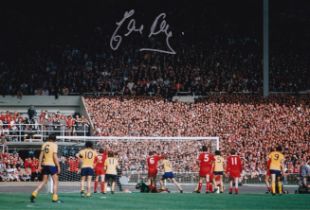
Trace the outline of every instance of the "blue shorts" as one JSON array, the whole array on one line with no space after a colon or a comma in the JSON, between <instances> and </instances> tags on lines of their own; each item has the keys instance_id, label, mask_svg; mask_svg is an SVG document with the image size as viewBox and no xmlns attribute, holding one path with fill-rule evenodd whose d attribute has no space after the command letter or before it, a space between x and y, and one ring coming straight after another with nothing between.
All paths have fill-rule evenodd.
<instances>
[{"instance_id":1,"label":"blue shorts","mask_svg":"<svg viewBox=\"0 0 310 210\"><path fill-rule=\"evenodd\" d=\"M173 172L165 172L163 176L162 177L163 179L167 179L170 178L170 179L174 178L174 176Z\"/></svg>"},{"instance_id":2,"label":"blue shorts","mask_svg":"<svg viewBox=\"0 0 310 210\"><path fill-rule=\"evenodd\" d=\"M279 170L270 170L270 174L275 174L277 176L281 176L281 171Z\"/></svg>"},{"instance_id":3,"label":"blue shorts","mask_svg":"<svg viewBox=\"0 0 310 210\"><path fill-rule=\"evenodd\" d=\"M93 176L94 174L94 170L92 168L88 167L86 168L82 168L81 171L81 176Z\"/></svg>"},{"instance_id":4,"label":"blue shorts","mask_svg":"<svg viewBox=\"0 0 310 210\"><path fill-rule=\"evenodd\" d=\"M57 174L58 171L56 166L42 166L42 175L52 175Z\"/></svg>"}]
</instances>

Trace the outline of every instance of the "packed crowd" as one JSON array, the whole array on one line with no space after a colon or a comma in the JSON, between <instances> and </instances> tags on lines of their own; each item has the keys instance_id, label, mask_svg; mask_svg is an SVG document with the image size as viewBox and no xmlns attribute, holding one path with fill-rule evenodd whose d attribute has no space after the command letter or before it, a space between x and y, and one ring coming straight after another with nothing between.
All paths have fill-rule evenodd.
<instances>
[{"instance_id":1,"label":"packed crowd","mask_svg":"<svg viewBox=\"0 0 310 210\"><path fill-rule=\"evenodd\" d=\"M187 92L198 95L203 95L210 91L243 92L256 92L260 90L261 82L259 62L259 57L253 52L258 50L257 41L253 38L232 38L219 36L212 38L212 41L205 46L185 46L181 48L176 56L166 57L163 63L164 55L156 53L135 53L130 44L123 54L114 54L106 52L96 53L69 46L63 46L59 53L63 56L51 62L46 59L50 56L39 53L33 55L33 59L35 72L29 73L19 81L13 82L8 78L13 78L21 72L16 71L12 71L10 66L5 63L0 64L4 70L1 74L1 78L4 78L4 83L0 84L0 90L2 94L15 94L19 96L31 94L40 95L53 95L84 94L91 93L117 95L158 95L168 98L174 95L178 92ZM52 84L55 79L59 81L57 86ZM42 87L41 81L45 81ZM243 50L235 50L241 48Z\"/></svg>"},{"instance_id":2,"label":"packed crowd","mask_svg":"<svg viewBox=\"0 0 310 210\"><path fill-rule=\"evenodd\" d=\"M310 30L309 29L310 24L309 13L302 9L304 5L300 5L294 8L293 9L290 3L284 3L283 7L278 10L282 12L270 12L270 23L273 24L270 35L270 85L273 91L288 91L309 90L310 84L310 72L308 71L309 59L306 58L310 55L308 50L310 46L309 41ZM276 1L270 4L274 8L278 7ZM304 3L308 5L308 1ZM304 28L308 28L305 31Z\"/></svg>"},{"instance_id":3,"label":"packed crowd","mask_svg":"<svg viewBox=\"0 0 310 210\"><path fill-rule=\"evenodd\" d=\"M6 136L8 141L17 140L24 140L28 138L35 138L35 134L42 134L46 135L53 132L55 133L59 133L59 135L89 135L90 129L90 125L88 121L85 116L76 113L72 115L68 115L58 112L49 112L46 110L42 110L37 116L37 113L33 107L30 107L27 113L13 112L8 111L0 113L0 136Z\"/></svg>"},{"instance_id":4,"label":"packed crowd","mask_svg":"<svg viewBox=\"0 0 310 210\"><path fill-rule=\"evenodd\" d=\"M232 148L236 148L239 154L243 157L245 173L251 176L257 176L265 172L266 157L273 147L279 144L283 145L286 161L287 172L292 173L298 171L300 160L310 158L310 130L309 121L310 117L309 96L294 97L290 96L275 96L265 99L256 96L240 94L242 95L211 95L203 101L192 104L173 102L152 98L130 98L114 97L86 98L87 108L90 113L96 128L97 135L108 136L219 136L221 149L226 156ZM177 171L193 172L195 156L199 153L199 142L176 142L164 143L144 141L139 143L127 142L120 144L113 144L109 147L115 147L123 160L123 164L129 169L144 170L143 161L147 153L151 148L160 153L173 152L172 159L176 162L175 167Z\"/></svg>"},{"instance_id":5,"label":"packed crowd","mask_svg":"<svg viewBox=\"0 0 310 210\"><path fill-rule=\"evenodd\" d=\"M10 182L11 181L18 181L16 182L25 181L38 181L42 179L41 174L38 168L39 164L39 160L35 154L28 154L22 158L18 152L9 153L5 152L4 153L0 152L0 181ZM67 180L65 181L71 180L78 181L79 160L74 156L61 156L60 161L61 167L63 172L61 176L61 180Z\"/></svg>"},{"instance_id":6,"label":"packed crowd","mask_svg":"<svg viewBox=\"0 0 310 210\"><path fill-rule=\"evenodd\" d=\"M30 180L34 181L38 179L38 173L37 169L38 163L38 159L34 158L29 158L24 161L19 155L18 153L0 153L0 181L30 181Z\"/></svg>"},{"instance_id":7,"label":"packed crowd","mask_svg":"<svg viewBox=\"0 0 310 210\"><path fill-rule=\"evenodd\" d=\"M39 160L34 153L23 153L23 159L18 152L11 152L13 153L3 152L5 153L0 152L0 181L8 182L13 181L21 182L19 181L38 181L42 179L41 174L38 168L39 164ZM79 160L72 153L71 156L62 156L64 155L63 151L60 157L60 162L63 173L61 175L61 180L73 180L78 181Z\"/></svg>"},{"instance_id":8,"label":"packed crowd","mask_svg":"<svg viewBox=\"0 0 310 210\"><path fill-rule=\"evenodd\" d=\"M166 49L165 43L155 39L143 39L140 43L136 37L127 36L118 50L113 51L109 45L116 21L120 19L125 11L133 6L126 7L123 2L118 4L113 1L100 5L86 18L81 18L81 22L67 21L81 15L78 11L73 10L69 13L58 8L59 18L51 21L49 26L37 24L37 31L48 31L48 36L32 36L25 26L17 21L13 25L25 35L25 44L16 46L21 55L18 60L5 59L0 61L1 94L16 94L20 96L24 94L49 95L85 94L87 93L133 95L159 95L168 98L180 91L204 95L210 91L223 92L261 92L262 86L262 48L260 14L259 5L247 5L251 9L239 11L248 18L236 15L241 8L235 2L225 9L220 2L208 4L204 1L189 5L185 2L181 2L176 5L165 2L169 21L173 28L172 46L177 53L173 55L168 55L150 52L139 52L140 47L151 46L161 49ZM302 18L290 18L290 26L295 27L291 30L274 23L279 28L271 31L270 86L270 91L297 91L309 89L309 62L307 50L300 51L300 47L308 42L299 42L298 35L304 34L309 36L310 32L305 26L301 27L303 31L297 34L298 27L303 24ZM137 22L152 21L157 14L148 13L146 5L135 5ZM288 16L286 12L273 11L273 14L281 13L280 18L272 19L278 23L286 22ZM8 16L13 15L16 20L29 18L13 10ZM304 18L309 14L298 13ZM190 7L190 14L184 18ZM54 36L55 40L51 41L50 36ZM105 19L104 23L99 23L101 19ZM289 45L286 39L289 33Z\"/></svg>"}]
</instances>

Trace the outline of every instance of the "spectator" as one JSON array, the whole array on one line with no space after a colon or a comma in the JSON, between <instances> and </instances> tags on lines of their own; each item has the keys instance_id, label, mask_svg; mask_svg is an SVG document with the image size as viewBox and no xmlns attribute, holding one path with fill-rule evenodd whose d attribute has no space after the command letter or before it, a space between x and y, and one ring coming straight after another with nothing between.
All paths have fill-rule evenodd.
<instances>
[{"instance_id":1,"label":"spectator","mask_svg":"<svg viewBox=\"0 0 310 210\"><path fill-rule=\"evenodd\" d=\"M307 120L310 116L309 97L272 96L267 99L252 95L236 94L234 95L211 95L206 99L193 104L187 104L176 102L169 102L159 98L101 97L92 97L86 98L87 108L94 123L97 135L112 136L219 136L221 149L225 155L230 148L237 148L239 155L243 158L244 166L246 170L246 176L258 177L263 173L261 163L265 163L269 149L279 143L285 145L285 153L288 158L286 162L286 167L291 170L299 167L296 160L305 157L309 154L309 130ZM102 143L120 150L121 163L124 167L124 171L128 170L143 171L143 156L150 148L141 141L137 149L135 143L129 142L116 145L108 141ZM178 142L158 142L152 141L153 149L159 152L173 151L176 160L180 159L192 160L196 154L192 148L196 147L197 142L188 142L183 145ZM189 161L172 163L176 166L176 171L195 171ZM141 158L134 154L142 154ZM177 153L182 150L182 155Z\"/></svg>"},{"instance_id":2,"label":"spectator","mask_svg":"<svg viewBox=\"0 0 310 210\"><path fill-rule=\"evenodd\" d=\"M303 186L308 188L309 190L310 186L309 180L310 178L310 169L309 160L304 160L303 159L302 164L300 168L300 174L302 181Z\"/></svg>"},{"instance_id":3,"label":"spectator","mask_svg":"<svg viewBox=\"0 0 310 210\"><path fill-rule=\"evenodd\" d=\"M33 119L37 114L36 110L35 110L34 106L30 106L30 108L29 108L27 113L28 113L29 120L32 121Z\"/></svg>"}]
</instances>

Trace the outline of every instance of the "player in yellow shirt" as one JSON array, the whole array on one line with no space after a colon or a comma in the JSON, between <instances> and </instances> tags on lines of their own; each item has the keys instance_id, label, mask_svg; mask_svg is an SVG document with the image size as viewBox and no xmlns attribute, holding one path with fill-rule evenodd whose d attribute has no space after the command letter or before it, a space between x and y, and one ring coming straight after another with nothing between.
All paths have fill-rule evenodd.
<instances>
[{"instance_id":1,"label":"player in yellow shirt","mask_svg":"<svg viewBox=\"0 0 310 210\"><path fill-rule=\"evenodd\" d=\"M106 171L105 180L105 191L107 188L108 183L112 184L111 185L111 193L114 194L116 179L117 181L117 168L119 167L119 163L117 158L115 157L117 154L111 151L108 152L108 157L105 161L104 166L104 170Z\"/></svg>"},{"instance_id":2,"label":"player in yellow shirt","mask_svg":"<svg viewBox=\"0 0 310 210\"><path fill-rule=\"evenodd\" d=\"M170 192L169 191L168 189L164 187L164 181L167 180L172 181L181 193L183 193L183 190L179 183L175 180L172 168L172 166L171 162L167 159L167 155L163 155L162 158L163 158L162 161L164 172L164 173L161 180L160 179L161 190Z\"/></svg>"},{"instance_id":3,"label":"player in yellow shirt","mask_svg":"<svg viewBox=\"0 0 310 210\"><path fill-rule=\"evenodd\" d=\"M220 193L223 193L224 191L223 179L224 171L224 159L221 155L221 152L218 150L215 151L215 155L214 157L215 159L213 172L214 176L213 179L214 187L220 186ZM219 184L216 183L219 182ZM218 179L220 180L217 180Z\"/></svg>"},{"instance_id":4,"label":"player in yellow shirt","mask_svg":"<svg viewBox=\"0 0 310 210\"><path fill-rule=\"evenodd\" d=\"M37 197L38 193L47 182L48 180L48 176L51 175L53 182L53 190L52 201L55 202L60 202L58 199L58 175L61 171L57 155L58 147L56 143L55 144L56 139L56 135L52 134L48 138L47 142L42 145L40 154L39 159L39 163L38 170L41 171L41 172L43 176L43 180L33 192L30 198L31 202L34 202L36 197Z\"/></svg>"},{"instance_id":5,"label":"player in yellow shirt","mask_svg":"<svg viewBox=\"0 0 310 210\"><path fill-rule=\"evenodd\" d=\"M280 195L282 192L282 187L281 176L283 173L284 175L284 162L285 158L283 154L281 153L282 149L282 148L279 144L276 148L276 151L271 152L268 156L268 160L270 160L270 171L272 182L272 195L275 195L276 193L276 181L278 185L278 191ZM282 171L282 174L281 173Z\"/></svg>"},{"instance_id":6,"label":"player in yellow shirt","mask_svg":"<svg viewBox=\"0 0 310 210\"><path fill-rule=\"evenodd\" d=\"M91 196L91 186L92 176L94 175L94 171L93 169L94 165L94 161L97 155L97 153L96 151L92 149L93 145L92 142L89 141L85 143L85 148L80 151L76 156L80 159L81 163L81 189L80 187L81 192L81 196L85 196L84 189L85 181L87 178L87 191L86 196L89 197Z\"/></svg>"}]
</instances>

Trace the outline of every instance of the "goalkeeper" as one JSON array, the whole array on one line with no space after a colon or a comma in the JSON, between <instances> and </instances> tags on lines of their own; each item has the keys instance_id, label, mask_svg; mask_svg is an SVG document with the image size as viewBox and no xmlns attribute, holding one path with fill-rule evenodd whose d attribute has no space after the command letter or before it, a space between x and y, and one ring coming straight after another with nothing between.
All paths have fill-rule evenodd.
<instances>
[{"instance_id":1,"label":"goalkeeper","mask_svg":"<svg viewBox=\"0 0 310 210\"><path fill-rule=\"evenodd\" d=\"M148 185L144 183L143 179L141 179L140 183L137 183L136 188L137 189L139 189L141 193L146 193L150 192Z\"/></svg>"},{"instance_id":2,"label":"goalkeeper","mask_svg":"<svg viewBox=\"0 0 310 210\"><path fill-rule=\"evenodd\" d=\"M309 162L310 160L302 160L302 164L300 168L300 179L301 181L300 186L303 190L302 191L309 193L310 191L310 182L309 184L310 176L310 167Z\"/></svg>"}]
</instances>

